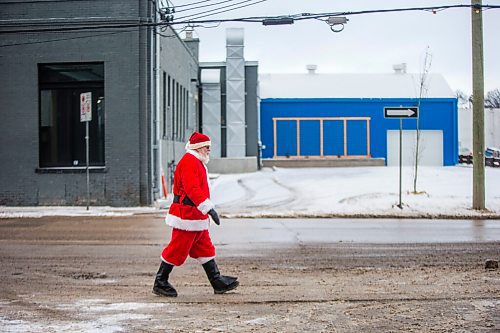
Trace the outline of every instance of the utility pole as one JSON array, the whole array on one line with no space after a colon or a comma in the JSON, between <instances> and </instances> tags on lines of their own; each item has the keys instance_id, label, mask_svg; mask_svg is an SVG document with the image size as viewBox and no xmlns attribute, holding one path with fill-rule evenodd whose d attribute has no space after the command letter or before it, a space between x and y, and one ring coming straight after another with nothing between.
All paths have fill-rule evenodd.
<instances>
[{"instance_id":1,"label":"utility pole","mask_svg":"<svg viewBox=\"0 0 500 333\"><path fill-rule=\"evenodd\" d=\"M473 209L478 210L485 210L485 170L484 147L484 79L483 56L482 8L482 0L471 0L472 36L472 63L473 85Z\"/></svg>"}]
</instances>

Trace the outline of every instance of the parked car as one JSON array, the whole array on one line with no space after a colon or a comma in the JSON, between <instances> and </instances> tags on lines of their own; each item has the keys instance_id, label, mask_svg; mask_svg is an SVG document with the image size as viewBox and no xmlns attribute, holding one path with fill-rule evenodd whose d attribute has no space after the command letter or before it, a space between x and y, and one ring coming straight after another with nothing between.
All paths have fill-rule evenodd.
<instances>
[{"instance_id":1,"label":"parked car","mask_svg":"<svg viewBox=\"0 0 500 333\"><path fill-rule=\"evenodd\" d=\"M488 147L485 151L485 165L493 167L500 167L500 149L492 147ZM473 156L470 150L466 148L461 148L459 156L459 164L473 164Z\"/></svg>"},{"instance_id":2,"label":"parked car","mask_svg":"<svg viewBox=\"0 0 500 333\"><path fill-rule=\"evenodd\" d=\"M485 157L487 157L500 158L500 149L495 148L491 147L487 147L486 151L485 152Z\"/></svg>"}]
</instances>

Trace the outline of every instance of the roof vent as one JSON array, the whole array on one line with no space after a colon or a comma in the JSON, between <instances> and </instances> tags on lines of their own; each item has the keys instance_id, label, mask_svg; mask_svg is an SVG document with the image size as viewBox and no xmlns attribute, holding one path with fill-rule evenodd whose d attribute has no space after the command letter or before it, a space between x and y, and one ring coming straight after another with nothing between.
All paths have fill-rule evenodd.
<instances>
[{"instance_id":1,"label":"roof vent","mask_svg":"<svg viewBox=\"0 0 500 333\"><path fill-rule=\"evenodd\" d=\"M402 64L397 64L393 65L393 69L396 74L403 74L407 73L407 64L405 63L400 63Z\"/></svg>"},{"instance_id":2,"label":"roof vent","mask_svg":"<svg viewBox=\"0 0 500 333\"><path fill-rule=\"evenodd\" d=\"M316 74L317 66L318 65L310 64L305 66L307 67L306 68L308 72L308 74Z\"/></svg>"}]
</instances>

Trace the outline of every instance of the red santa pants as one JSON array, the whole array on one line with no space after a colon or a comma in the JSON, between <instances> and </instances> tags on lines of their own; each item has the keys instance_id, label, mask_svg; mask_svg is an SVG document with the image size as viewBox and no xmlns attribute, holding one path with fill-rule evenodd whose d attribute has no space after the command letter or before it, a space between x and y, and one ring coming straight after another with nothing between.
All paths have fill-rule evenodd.
<instances>
[{"instance_id":1,"label":"red santa pants","mask_svg":"<svg viewBox=\"0 0 500 333\"><path fill-rule=\"evenodd\" d=\"M210 260L215 257L215 249L210 238L208 230L198 231L187 231L174 228L172 231L172 235L170 243L163 249L161 256L163 260L176 266L182 265L185 261L188 255L193 258L202 261L202 264Z\"/></svg>"}]
</instances>

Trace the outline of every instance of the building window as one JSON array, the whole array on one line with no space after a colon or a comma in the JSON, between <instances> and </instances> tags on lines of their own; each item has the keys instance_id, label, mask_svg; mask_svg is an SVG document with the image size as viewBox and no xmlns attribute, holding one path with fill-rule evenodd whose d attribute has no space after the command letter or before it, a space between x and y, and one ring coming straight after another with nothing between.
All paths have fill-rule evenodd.
<instances>
[{"instance_id":1,"label":"building window","mask_svg":"<svg viewBox=\"0 0 500 333\"><path fill-rule=\"evenodd\" d=\"M184 121L185 115L184 108L185 110L184 91L185 90L183 86L181 86L180 95L180 140L183 141L184 141L185 133Z\"/></svg>"},{"instance_id":2,"label":"building window","mask_svg":"<svg viewBox=\"0 0 500 333\"><path fill-rule=\"evenodd\" d=\"M176 119L175 112L176 105L175 94L175 89L176 83L175 79L172 79L171 94L171 101L172 101L170 110L171 114L171 137L173 141L176 139L175 124Z\"/></svg>"},{"instance_id":3,"label":"building window","mask_svg":"<svg viewBox=\"0 0 500 333\"><path fill-rule=\"evenodd\" d=\"M167 115L170 114L172 114L172 106L171 108L172 102L172 87L171 89L172 84L172 80L169 74L167 79L168 83L167 88L167 95L168 93L167 100ZM172 132L173 120L173 114L170 123L170 129L167 125L167 131L171 133ZM172 139L173 137L171 134L169 138Z\"/></svg>"},{"instance_id":4,"label":"building window","mask_svg":"<svg viewBox=\"0 0 500 333\"><path fill-rule=\"evenodd\" d=\"M189 108L189 94L187 89L186 88L184 97L185 113L185 117L184 126L185 132L188 127L188 122L189 112L188 114Z\"/></svg>"},{"instance_id":5,"label":"building window","mask_svg":"<svg viewBox=\"0 0 500 333\"><path fill-rule=\"evenodd\" d=\"M180 116L179 112L180 108L180 97L179 99L180 93L180 86L178 82L176 82L175 103L175 133L174 135L176 140L179 140L179 133L180 125L179 120L180 122Z\"/></svg>"},{"instance_id":6,"label":"building window","mask_svg":"<svg viewBox=\"0 0 500 333\"><path fill-rule=\"evenodd\" d=\"M163 101L162 106L163 112L162 131L162 136L164 139L167 135L167 76L166 72L163 72Z\"/></svg>"},{"instance_id":7,"label":"building window","mask_svg":"<svg viewBox=\"0 0 500 333\"><path fill-rule=\"evenodd\" d=\"M62 64L38 64L39 91L39 163L41 168L54 167L81 167L86 165L85 123L80 121L80 93L92 92L92 119L89 123L89 165L94 166L105 166L104 153L104 104L104 63L64 63Z\"/></svg>"}]
</instances>

